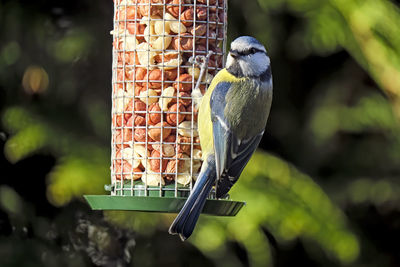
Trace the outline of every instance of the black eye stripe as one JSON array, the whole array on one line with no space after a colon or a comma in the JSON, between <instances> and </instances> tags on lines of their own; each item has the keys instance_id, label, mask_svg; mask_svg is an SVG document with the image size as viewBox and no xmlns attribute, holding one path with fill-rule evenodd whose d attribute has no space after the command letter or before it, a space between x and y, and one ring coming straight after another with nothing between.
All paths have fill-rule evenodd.
<instances>
[{"instance_id":1,"label":"black eye stripe","mask_svg":"<svg viewBox=\"0 0 400 267\"><path fill-rule=\"evenodd\" d=\"M241 56L246 56L252 54L254 54L258 52L265 53L267 53L263 51L263 50L255 48L250 48L252 49L243 50L245 51L240 51L240 52L236 50L229 50Z\"/></svg>"}]
</instances>

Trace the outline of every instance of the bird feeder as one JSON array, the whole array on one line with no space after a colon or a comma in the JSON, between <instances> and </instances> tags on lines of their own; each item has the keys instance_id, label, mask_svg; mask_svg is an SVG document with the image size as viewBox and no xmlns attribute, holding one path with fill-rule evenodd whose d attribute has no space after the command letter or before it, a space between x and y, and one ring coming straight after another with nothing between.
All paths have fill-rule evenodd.
<instances>
[{"instance_id":1,"label":"bird feeder","mask_svg":"<svg viewBox=\"0 0 400 267\"><path fill-rule=\"evenodd\" d=\"M224 65L227 22L227 0L114 0L114 28L111 32L113 39L112 85L112 98L111 185L105 187L110 191L110 195L97 195L85 196L91 207L97 210L127 210L165 212L175 213L180 211L191 191L201 168L201 150L197 127L197 109L192 96L193 91L204 93L212 78ZM206 202L202 213L234 217L245 203L215 197L216 184Z\"/></svg>"}]
</instances>

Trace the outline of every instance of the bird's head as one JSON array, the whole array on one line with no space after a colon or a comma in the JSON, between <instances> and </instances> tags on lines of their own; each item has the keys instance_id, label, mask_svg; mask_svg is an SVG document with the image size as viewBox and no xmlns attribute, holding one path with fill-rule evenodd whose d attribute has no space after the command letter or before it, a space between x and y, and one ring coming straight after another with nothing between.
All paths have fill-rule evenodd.
<instances>
[{"instance_id":1,"label":"bird's head","mask_svg":"<svg viewBox=\"0 0 400 267\"><path fill-rule=\"evenodd\" d=\"M231 43L231 47L227 58L226 69L232 74L237 77L253 77L251 78L263 77L267 72L270 79L271 68L270 70L270 60L267 54L265 47L256 39L252 37L248 36L241 36L236 39Z\"/></svg>"}]
</instances>

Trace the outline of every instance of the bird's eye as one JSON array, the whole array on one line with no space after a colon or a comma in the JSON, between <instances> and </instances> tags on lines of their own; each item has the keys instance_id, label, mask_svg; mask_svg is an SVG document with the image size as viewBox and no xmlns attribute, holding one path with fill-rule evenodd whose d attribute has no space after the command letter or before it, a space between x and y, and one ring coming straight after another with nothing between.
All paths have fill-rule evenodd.
<instances>
[{"instance_id":1,"label":"bird's eye","mask_svg":"<svg viewBox=\"0 0 400 267\"><path fill-rule=\"evenodd\" d=\"M251 51L252 54L255 54L257 52L255 48L252 48Z\"/></svg>"}]
</instances>

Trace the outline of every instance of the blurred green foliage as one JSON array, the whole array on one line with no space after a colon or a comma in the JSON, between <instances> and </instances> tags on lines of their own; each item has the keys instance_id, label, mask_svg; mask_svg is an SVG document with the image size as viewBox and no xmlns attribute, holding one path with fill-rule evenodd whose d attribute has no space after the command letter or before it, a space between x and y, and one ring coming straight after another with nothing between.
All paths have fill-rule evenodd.
<instances>
[{"instance_id":1,"label":"blurred green foliage","mask_svg":"<svg viewBox=\"0 0 400 267\"><path fill-rule=\"evenodd\" d=\"M346 49L371 75L392 102L396 116L400 119L400 39L398 30L400 25L400 11L398 6L387 0L377 1L371 0L361 1L335 0L327 1L309 0L278 0L274 1L258 0L261 6L268 11L286 8L295 15L305 18L305 24L301 32L297 33L291 45L296 53L302 55L312 52L327 54L342 48Z\"/></svg>"},{"instance_id":2,"label":"blurred green foliage","mask_svg":"<svg viewBox=\"0 0 400 267\"><path fill-rule=\"evenodd\" d=\"M260 266L264 263L271 261L270 255L264 252L269 248L268 241L261 231L260 226L270 230L280 242L287 242L300 237L315 242L328 254L342 263L348 263L354 261L359 252L359 242L355 235L350 232L347 226L346 220L341 211L336 207L332 203L319 187L308 177L280 158L264 153L258 152L250 161L243 174L244 179L239 185L233 189L231 195L233 199L246 199L247 205L235 219L220 219L210 218L204 224L200 224L199 229L194 238L194 243L203 249L205 253L216 254L220 251L226 240L234 240L243 244L250 256L252 266Z\"/></svg>"},{"instance_id":3,"label":"blurred green foliage","mask_svg":"<svg viewBox=\"0 0 400 267\"><path fill-rule=\"evenodd\" d=\"M266 0L250 1L230 0L229 5L229 39L245 34L255 36L267 45L272 61L274 80L274 102L263 148L271 152L258 151L231 192L232 199L247 201L246 207L234 218L202 217L190 242L217 266L246 266L246 260L252 266L280 266L276 254L300 242L306 255L321 266L395 266L400 263L394 239L400 232L396 222L400 208L400 9L397 1L349 0ZM63 211L84 194L105 194L103 185L109 183L110 148L110 117L111 38L107 35L112 26L112 1L104 0L95 5L89 0L76 4L64 0L56 4L49 2L0 1L0 81L1 125L7 134L3 153L9 163L16 164L37 155L51 155L57 160L50 172L32 183L46 182L46 200ZM31 221L34 234L30 244L37 248L28 258L47 250L49 256L44 267L62 263L71 266L86 266L85 261L79 256L68 261L68 254L49 249L57 244L39 239L48 232L53 219L40 217L24 195L10 185L17 178L22 185L35 176L29 173L22 178L6 174L0 185L0 208L8 217L13 227L24 229ZM133 229L137 236L137 249L150 257L155 256L145 249L149 242L155 247L171 244L176 237L159 236L159 231L166 233L174 215L113 211L103 213L106 220L121 228ZM19 239L0 238L0 255L13 255L14 261L0 261L6 266L21 266L26 263L17 256L28 250ZM62 220L52 222L62 229L62 224L71 224L72 217L63 213ZM184 250L188 244L173 244L177 254ZM371 214L381 223L370 226ZM247 253L245 261L233 245ZM9 242L15 253L6 249ZM375 229L376 225L389 229ZM160 259L154 257L154 264Z\"/></svg>"},{"instance_id":4,"label":"blurred green foliage","mask_svg":"<svg viewBox=\"0 0 400 267\"><path fill-rule=\"evenodd\" d=\"M49 175L48 197L53 204L58 206L67 204L74 197L79 197L85 194L101 193L104 189L104 183L108 182L107 178L108 174L109 157L106 149L87 142L83 142L79 136L69 135L64 132L49 125L39 119L35 118L24 109L17 107L9 107L3 115L3 124L9 132L13 134L6 144L4 150L5 156L12 162L16 162L34 153L42 150L46 148L50 150L50 153L59 157L58 163Z\"/></svg>"}]
</instances>

